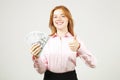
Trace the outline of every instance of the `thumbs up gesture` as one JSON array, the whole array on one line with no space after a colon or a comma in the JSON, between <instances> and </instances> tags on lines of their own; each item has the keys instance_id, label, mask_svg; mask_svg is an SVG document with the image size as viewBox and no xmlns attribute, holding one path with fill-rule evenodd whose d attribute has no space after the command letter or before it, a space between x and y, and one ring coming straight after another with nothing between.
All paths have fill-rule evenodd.
<instances>
[{"instance_id":1,"label":"thumbs up gesture","mask_svg":"<svg viewBox=\"0 0 120 80\"><path fill-rule=\"evenodd\" d=\"M80 48L80 44L77 39L75 35L73 38L73 42L72 40L69 44L70 49L75 52Z\"/></svg>"}]
</instances>

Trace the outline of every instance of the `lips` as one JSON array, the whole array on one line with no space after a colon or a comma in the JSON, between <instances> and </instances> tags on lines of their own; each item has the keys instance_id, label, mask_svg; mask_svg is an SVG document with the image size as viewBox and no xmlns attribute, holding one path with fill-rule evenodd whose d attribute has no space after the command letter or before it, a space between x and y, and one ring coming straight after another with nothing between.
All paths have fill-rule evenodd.
<instances>
[{"instance_id":1,"label":"lips","mask_svg":"<svg viewBox=\"0 0 120 80\"><path fill-rule=\"evenodd\" d=\"M64 22L63 21L61 22L62 21L57 22L59 21L54 22L58 25L62 25Z\"/></svg>"}]
</instances>

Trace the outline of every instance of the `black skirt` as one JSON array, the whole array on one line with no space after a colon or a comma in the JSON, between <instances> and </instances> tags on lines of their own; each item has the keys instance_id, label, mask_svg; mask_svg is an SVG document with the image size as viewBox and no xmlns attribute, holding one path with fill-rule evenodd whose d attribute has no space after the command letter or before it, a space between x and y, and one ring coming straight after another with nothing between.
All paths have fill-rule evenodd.
<instances>
[{"instance_id":1,"label":"black skirt","mask_svg":"<svg viewBox=\"0 0 120 80\"><path fill-rule=\"evenodd\" d=\"M77 77L75 69L74 71L71 71L63 73L55 73L47 70L44 75L44 80L78 80Z\"/></svg>"}]
</instances>

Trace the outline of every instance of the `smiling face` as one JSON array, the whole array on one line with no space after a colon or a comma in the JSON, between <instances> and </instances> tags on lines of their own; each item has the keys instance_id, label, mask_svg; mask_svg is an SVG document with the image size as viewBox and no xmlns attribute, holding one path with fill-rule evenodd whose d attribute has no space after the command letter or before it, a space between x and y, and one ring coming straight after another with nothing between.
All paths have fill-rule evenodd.
<instances>
[{"instance_id":1,"label":"smiling face","mask_svg":"<svg viewBox=\"0 0 120 80\"><path fill-rule=\"evenodd\" d=\"M67 29L68 23L68 19L65 15L63 11L60 9L58 9L54 11L53 16L53 23L57 30L60 30Z\"/></svg>"},{"instance_id":2,"label":"smiling face","mask_svg":"<svg viewBox=\"0 0 120 80\"><path fill-rule=\"evenodd\" d=\"M49 23L49 27L51 30L51 34L49 35L54 35L58 30L62 30L70 32L74 37L74 28L73 30L74 26L73 19L71 14L68 8L62 5L58 6L57 6L53 8L50 14Z\"/></svg>"}]
</instances>

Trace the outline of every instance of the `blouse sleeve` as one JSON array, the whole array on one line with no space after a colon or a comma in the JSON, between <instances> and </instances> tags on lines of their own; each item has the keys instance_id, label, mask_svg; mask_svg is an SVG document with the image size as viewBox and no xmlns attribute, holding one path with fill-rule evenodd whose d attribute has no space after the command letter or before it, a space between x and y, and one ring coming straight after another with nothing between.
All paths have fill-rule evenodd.
<instances>
[{"instance_id":1,"label":"blouse sleeve","mask_svg":"<svg viewBox=\"0 0 120 80\"><path fill-rule=\"evenodd\" d=\"M77 56L78 56L83 59L83 60L89 67L94 68L96 67L96 59L94 55L86 48L82 41L79 40L80 46L80 47L77 52Z\"/></svg>"},{"instance_id":2,"label":"blouse sleeve","mask_svg":"<svg viewBox=\"0 0 120 80\"><path fill-rule=\"evenodd\" d=\"M47 67L46 59L40 57L38 58L33 60L34 64L34 67L38 73L42 74L43 73L46 71Z\"/></svg>"},{"instance_id":3,"label":"blouse sleeve","mask_svg":"<svg viewBox=\"0 0 120 80\"><path fill-rule=\"evenodd\" d=\"M42 51L37 59L33 58L34 66L34 67L38 73L42 74L43 73L47 70L48 66L47 68L48 64L47 57L46 58L47 48L47 44L46 44Z\"/></svg>"}]
</instances>

